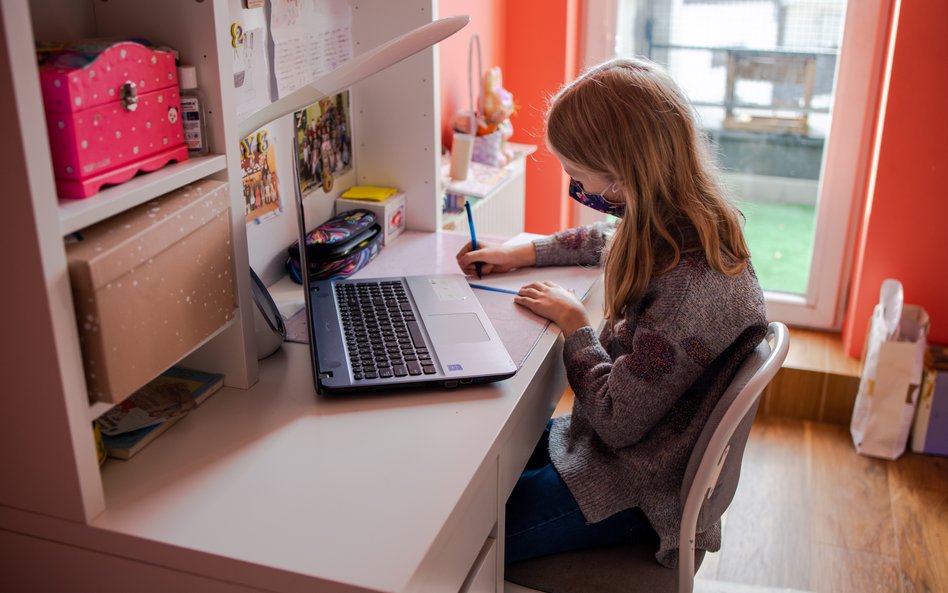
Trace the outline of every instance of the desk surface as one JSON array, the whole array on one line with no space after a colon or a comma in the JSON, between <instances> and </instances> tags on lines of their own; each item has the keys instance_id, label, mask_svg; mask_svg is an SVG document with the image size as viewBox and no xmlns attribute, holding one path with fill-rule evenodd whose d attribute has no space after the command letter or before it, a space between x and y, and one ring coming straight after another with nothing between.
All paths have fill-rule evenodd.
<instances>
[{"instance_id":1,"label":"desk surface","mask_svg":"<svg viewBox=\"0 0 948 593\"><path fill-rule=\"evenodd\" d=\"M260 365L260 381L250 390L224 388L129 462L110 461L102 470L108 510L91 523L106 551L120 546L132 556L146 553L175 568L268 589L295 590L319 584L338 591L403 591L440 590L439 578L457 590L452 562L473 560L494 525L482 518L500 509L520 469L506 465L505 451L515 439L520 449L531 446L563 389L560 332L553 326L542 329L517 375L503 382L451 391L416 390L334 399L315 395L306 345L288 344ZM459 238L437 233L425 266L453 260ZM384 251L390 262L372 275L395 275L414 271L399 254L397 241ZM403 245L406 249L421 237L408 234ZM530 424L530 433L523 436L523 422Z\"/></svg>"}]
</instances>

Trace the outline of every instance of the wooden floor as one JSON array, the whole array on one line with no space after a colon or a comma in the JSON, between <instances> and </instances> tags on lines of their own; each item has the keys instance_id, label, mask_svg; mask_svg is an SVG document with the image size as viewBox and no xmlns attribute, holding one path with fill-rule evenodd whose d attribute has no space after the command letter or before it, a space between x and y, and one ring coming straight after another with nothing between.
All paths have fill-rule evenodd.
<instances>
[{"instance_id":1,"label":"wooden floor","mask_svg":"<svg viewBox=\"0 0 948 593\"><path fill-rule=\"evenodd\" d=\"M722 551L707 555L697 576L704 584L723 583L716 590L732 593L747 590L734 584L822 593L948 593L948 458L907 453L894 462L856 455L847 426L856 392L851 387L833 392L834 379L858 380L859 362L843 356L840 337L794 329L791 333L791 353L783 370L807 372L814 376L788 376L783 403L760 407L745 454L738 489L725 518ZM829 410L828 401L840 409L824 423L794 408L801 401L820 402L819 409ZM566 414L572 408L573 394L568 388L553 415Z\"/></svg>"},{"instance_id":2,"label":"wooden floor","mask_svg":"<svg viewBox=\"0 0 948 593\"><path fill-rule=\"evenodd\" d=\"M722 551L707 555L697 575L698 579L820 593L948 593L948 458L907 453L894 462L856 455L847 426L758 414L745 453L736 495L724 518ZM572 406L573 393L568 389L553 415L568 413Z\"/></svg>"},{"instance_id":3,"label":"wooden floor","mask_svg":"<svg viewBox=\"0 0 948 593\"><path fill-rule=\"evenodd\" d=\"M856 455L847 428L836 425L762 415L755 421L744 459L741 478L735 498L725 517L722 551L708 555L697 576L702 579L829 593L948 593L948 458L907 454L893 462Z\"/></svg>"}]
</instances>

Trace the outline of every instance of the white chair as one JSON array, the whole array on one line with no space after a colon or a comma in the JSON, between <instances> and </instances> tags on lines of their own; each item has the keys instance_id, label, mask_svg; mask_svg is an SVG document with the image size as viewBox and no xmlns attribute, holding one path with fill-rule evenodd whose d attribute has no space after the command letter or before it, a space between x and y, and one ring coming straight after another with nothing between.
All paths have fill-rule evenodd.
<instances>
[{"instance_id":1,"label":"white chair","mask_svg":"<svg viewBox=\"0 0 948 593\"><path fill-rule=\"evenodd\" d=\"M729 386L712 412L689 459L681 491L682 511L678 568L674 570L659 565L654 556L658 541L633 545L596 548L562 553L517 563L506 567L507 592L543 591L549 593L611 593L616 592L693 593L694 575L704 556L704 550L695 550L695 534L705 530L721 517L733 498L739 478L743 453L762 392L782 366L789 348L788 328L780 322L771 322L765 338L740 366Z\"/></svg>"}]
</instances>

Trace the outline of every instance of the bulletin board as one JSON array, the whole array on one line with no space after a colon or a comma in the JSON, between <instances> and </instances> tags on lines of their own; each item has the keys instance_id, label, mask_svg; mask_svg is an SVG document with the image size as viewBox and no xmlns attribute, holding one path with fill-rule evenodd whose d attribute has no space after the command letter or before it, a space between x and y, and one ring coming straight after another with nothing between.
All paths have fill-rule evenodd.
<instances>
[{"instance_id":1,"label":"bulletin board","mask_svg":"<svg viewBox=\"0 0 948 593\"><path fill-rule=\"evenodd\" d=\"M273 121L259 130L246 142L254 147L259 146L258 136L264 132L272 155L280 200L279 212L266 217L248 220L247 236L250 265L267 285L285 275L284 261L287 249L297 236L296 207L293 162L294 154L293 137L296 130L293 113ZM238 119L266 105L278 98L274 82L269 6L247 9L243 0L229 0L231 20L229 28L239 27L245 36L244 43L253 43L253 47L234 47L235 95ZM304 190L304 207L307 222L310 227L332 216L334 200L344 190L355 183L355 167L351 166L336 176L329 193L315 187Z\"/></svg>"},{"instance_id":2,"label":"bulletin board","mask_svg":"<svg viewBox=\"0 0 948 593\"><path fill-rule=\"evenodd\" d=\"M311 228L333 216L335 198L355 184L395 186L406 193L406 225L408 229L434 231L439 228L440 206L440 150L437 47L426 50L353 86L342 101L348 110L345 128L349 143L344 157L342 149L334 150L339 156L321 165L334 167L330 188L313 182L315 173L304 183L303 204L307 228ZM341 57L345 60L437 18L435 0L360 0L357 10L347 0L268 0L264 7L246 8L246 0L228 0L230 12L229 34L232 40L242 32L247 47L234 47L235 103L238 120L278 97L295 76L297 85L305 76L277 75L274 71L274 49L293 50L292 44L324 48L326 55L300 68L331 69ZM304 160L294 154L293 137L300 139L300 115L288 114L262 127L273 151L274 172L281 201L279 211L258 223L248 222L247 234L250 265L268 285L285 275L286 249L298 236L293 163ZM330 16L334 24L322 26L317 39L307 35L293 43L282 37L308 15ZM274 40L272 8L288 9L288 20L281 22ZM325 106L316 106L304 116L309 125L324 113ZM345 55L346 35L340 30L347 26L352 55ZM325 132L328 124L318 128Z\"/></svg>"}]
</instances>

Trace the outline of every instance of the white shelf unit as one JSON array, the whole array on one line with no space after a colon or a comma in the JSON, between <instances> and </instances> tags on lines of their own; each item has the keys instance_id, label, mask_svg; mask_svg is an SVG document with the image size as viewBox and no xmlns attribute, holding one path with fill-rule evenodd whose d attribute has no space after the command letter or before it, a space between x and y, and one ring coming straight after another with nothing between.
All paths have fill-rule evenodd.
<instances>
[{"instance_id":1,"label":"white shelf unit","mask_svg":"<svg viewBox=\"0 0 948 593\"><path fill-rule=\"evenodd\" d=\"M232 190L240 184L240 167L230 147L238 147L235 123L222 115L233 111L233 88L221 82L231 80L231 64L227 46L228 14L226 1L173 0L159 3L136 1L3 0L2 11L0 86L3 125L17 158L2 160L3 178L17 180L9 185L9 215L18 222L4 240L2 261L8 269L29 269L10 304L25 321L12 323L14 340L4 335L4 371L10 390L4 390L4 404L18 417L34 419L30 422L16 422L1 434L0 447L20 454L0 457L0 472L13 478L0 485L0 505L86 524L105 510L108 494L103 487L92 437L91 420L109 407L88 401L63 239L67 235L206 176L228 182ZM174 164L140 176L83 200L57 200L54 183L34 46L35 41L93 38L140 37L178 49L184 62L195 64L208 107L211 155ZM258 378L254 347L243 196L231 190L231 244L238 315L181 363L224 374L228 386L248 389Z\"/></svg>"},{"instance_id":2,"label":"white shelf unit","mask_svg":"<svg viewBox=\"0 0 948 593\"><path fill-rule=\"evenodd\" d=\"M255 353L249 267L250 256L277 257L294 237L283 232L253 237L245 222L234 93L229 30L240 0L2 0L0 10L0 125L5 133L9 155L0 160L9 230L0 235L0 263L15 281L15 290L5 290L2 303L11 316L2 341L3 405L8 422L0 433L0 474L9 478L0 482L0 538L14 533L87 551L108 548L112 559L127 552L145 565L170 563L168 547L156 543L167 508L143 508L134 494L140 481L132 483L130 495L107 477L118 462L107 461L104 473L97 462L90 421L107 407L88 402L63 240L67 235L204 176L228 182L230 188L233 256L239 305L238 318L181 363L225 375L226 388L218 396L254 405L254 418L267 418L267 400L248 388L257 382L259 369ZM160 169L81 201L57 201L34 51L34 40L63 40L90 37L142 37L179 49L183 61L194 64L209 108L209 143L213 155ZM358 84L351 90L357 182L400 187L407 194L409 229L431 231L439 229L441 184L437 170L440 151L437 50L426 50ZM154 486L171 492L189 483L189 476L175 465L200 451L220 451L231 418L214 414L214 405L202 408L203 422L219 427L182 450L170 431L141 455L120 466L124 473L162 481ZM353 5L352 38L356 54L436 18L436 0L361 0ZM174 549L183 578L205 555L198 535ZM332 212L332 201L315 196L307 205L308 223L315 224ZM308 375L304 373L283 387L295 395ZM281 194L292 197L292 178L283 174ZM289 162L289 136L281 137L282 162ZM116 523L115 515L148 517ZM289 206L281 219L292 221L293 209ZM262 520L274 509L258 509ZM219 483L222 497L229 485Z\"/></svg>"},{"instance_id":3,"label":"white shelf unit","mask_svg":"<svg viewBox=\"0 0 948 593\"><path fill-rule=\"evenodd\" d=\"M121 212L180 187L226 169L226 157L222 155L210 155L191 158L184 162L172 164L151 173L138 176L121 185L105 188L94 196L81 200L59 199L59 208L61 232L64 236L101 221Z\"/></svg>"}]
</instances>

